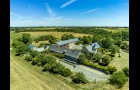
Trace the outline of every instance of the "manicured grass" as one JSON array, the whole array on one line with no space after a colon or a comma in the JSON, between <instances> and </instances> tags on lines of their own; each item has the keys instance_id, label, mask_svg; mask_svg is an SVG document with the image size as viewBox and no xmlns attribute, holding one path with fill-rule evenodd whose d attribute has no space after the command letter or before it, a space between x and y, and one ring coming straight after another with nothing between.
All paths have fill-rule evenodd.
<instances>
[{"instance_id":1,"label":"manicured grass","mask_svg":"<svg viewBox=\"0 0 140 90\"><path fill-rule=\"evenodd\" d=\"M115 56L109 65L112 66L114 66L118 69L116 70L120 70L124 67L129 67L129 53L122 51L122 57L118 57L118 53L116 53L116 58Z\"/></svg>"},{"instance_id":2,"label":"manicured grass","mask_svg":"<svg viewBox=\"0 0 140 90\"><path fill-rule=\"evenodd\" d=\"M55 37L60 39L62 35L67 33L70 34L74 35L76 37L91 36L92 36L94 35L86 34L77 33L69 32L60 32L54 31L56 32L51 31L47 32L48 31L44 32L19 32L22 33L27 33L31 34L31 36L35 38L36 37L42 35L51 35L55 36Z\"/></svg>"}]
</instances>

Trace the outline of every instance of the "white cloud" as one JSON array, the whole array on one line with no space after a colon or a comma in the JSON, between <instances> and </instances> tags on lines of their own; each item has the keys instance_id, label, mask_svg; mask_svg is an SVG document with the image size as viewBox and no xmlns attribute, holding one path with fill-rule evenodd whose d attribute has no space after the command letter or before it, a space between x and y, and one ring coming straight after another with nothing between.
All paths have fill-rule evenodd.
<instances>
[{"instance_id":1,"label":"white cloud","mask_svg":"<svg viewBox=\"0 0 140 90\"><path fill-rule=\"evenodd\" d=\"M46 24L51 23L57 23L64 22L70 19L65 19L61 16L57 16L55 12L51 9L48 3L44 3L50 16L48 17L39 18L42 19L39 23L44 23L44 24L48 23Z\"/></svg>"},{"instance_id":2,"label":"white cloud","mask_svg":"<svg viewBox=\"0 0 140 90\"><path fill-rule=\"evenodd\" d=\"M40 18L42 19L50 21L59 20L63 18L64 17L49 17L47 18Z\"/></svg>"},{"instance_id":3,"label":"white cloud","mask_svg":"<svg viewBox=\"0 0 140 90\"><path fill-rule=\"evenodd\" d=\"M46 4L46 7L50 16L53 17L55 16L55 14L50 7L48 3L44 3Z\"/></svg>"},{"instance_id":4,"label":"white cloud","mask_svg":"<svg viewBox=\"0 0 140 90\"><path fill-rule=\"evenodd\" d=\"M63 8L72 3L76 1L77 0L71 0L63 4L60 8Z\"/></svg>"},{"instance_id":5,"label":"white cloud","mask_svg":"<svg viewBox=\"0 0 140 90\"><path fill-rule=\"evenodd\" d=\"M12 12L10 12L10 14L17 17L18 18L24 18L22 19L29 18L33 18L31 17L24 17L19 15Z\"/></svg>"},{"instance_id":6,"label":"white cloud","mask_svg":"<svg viewBox=\"0 0 140 90\"><path fill-rule=\"evenodd\" d=\"M97 9L92 9L85 12L79 14L84 14L93 12L99 10L99 8Z\"/></svg>"}]
</instances>

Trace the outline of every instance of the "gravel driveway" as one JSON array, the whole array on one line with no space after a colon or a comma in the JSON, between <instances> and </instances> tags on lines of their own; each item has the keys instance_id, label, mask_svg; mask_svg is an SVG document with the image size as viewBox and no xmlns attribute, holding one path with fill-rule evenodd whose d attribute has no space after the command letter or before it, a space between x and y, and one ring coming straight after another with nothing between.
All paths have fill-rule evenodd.
<instances>
[{"instance_id":1,"label":"gravel driveway","mask_svg":"<svg viewBox=\"0 0 140 90\"><path fill-rule=\"evenodd\" d=\"M89 81L96 81L94 80L99 81L104 81L108 79L109 77L109 76L102 72L92 68L81 65L76 65L75 69L72 65L70 65L61 61L59 61L60 63L70 69L75 72L83 72L83 73Z\"/></svg>"}]
</instances>

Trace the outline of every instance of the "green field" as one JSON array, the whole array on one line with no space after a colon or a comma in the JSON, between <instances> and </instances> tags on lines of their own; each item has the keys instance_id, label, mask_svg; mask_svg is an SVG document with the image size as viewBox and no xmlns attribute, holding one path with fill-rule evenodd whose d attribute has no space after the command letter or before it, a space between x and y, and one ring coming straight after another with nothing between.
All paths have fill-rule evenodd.
<instances>
[{"instance_id":1,"label":"green field","mask_svg":"<svg viewBox=\"0 0 140 90\"><path fill-rule=\"evenodd\" d=\"M109 28L103 28L104 30L111 31L114 33L125 31L129 32L129 28L113 28L115 29Z\"/></svg>"},{"instance_id":2,"label":"green field","mask_svg":"<svg viewBox=\"0 0 140 90\"><path fill-rule=\"evenodd\" d=\"M43 35L51 35L55 36L55 37L60 39L63 34L71 34L75 36L76 37L90 36L94 36L90 34L77 33L69 32L65 32L51 31L43 31L41 32L20 32L21 34L25 33L29 33L33 38L36 37Z\"/></svg>"}]
</instances>

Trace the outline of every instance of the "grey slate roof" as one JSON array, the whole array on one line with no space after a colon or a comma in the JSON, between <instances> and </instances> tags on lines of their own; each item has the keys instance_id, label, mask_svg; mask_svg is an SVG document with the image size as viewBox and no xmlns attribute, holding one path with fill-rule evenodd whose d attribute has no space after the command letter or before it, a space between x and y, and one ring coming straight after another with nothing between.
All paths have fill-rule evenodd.
<instances>
[{"instance_id":1,"label":"grey slate roof","mask_svg":"<svg viewBox=\"0 0 140 90\"><path fill-rule=\"evenodd\" d=\"M94 49L92 48L97 48L95 49L100 48L99 44L96 42L94 43L92 43L92 44L85 47L88 51L88 52L92 53L97 51L92 50Z\"/></svg>"},{"instance_id":2,"label":"grey slate roof","mask_svg":"<svg viewBox=\"0 0 140 90\"><path fill-rule=\"evenodd\" d=\"M58 53L62 53L65 52L65 55L75 58L78 58L80 53L82 53L80 51L76 50L69 49L62 47L60 47L56 45L51 45L49 48L50 50Z\"/></svg>"},{"instance_id":3,"label":"grey slate roof","mask_svg":"<svg viewBox=\"0 0 140 90\"><path fill-rule=\"evenodd\" d=\"M96 42L91 44L94 48L100 48L100 45Z\"/></svg>"},{"instance_id":4,"label":"grey slate roof","mask_svg":"<svg viewBox=\"0 0 140 90\"><path fill-rule=\"evenodd\" d=\"M46 46L46 48L42 47L38 48L34 46L31 44L27 47L30 49L35 50L39 52L41 52L46 49L48 49L49 46Z\"/></svg>"},{"instance_id":5,"label":"grey slate roof","mask_svg":"<svg viewBox=\"0 0 140 90\"><path fill-rule=\"evenodd\" d=\"M66 53L64 54L66 55L74 58L78 58L81 53L81 52L76 50L68 49Z\"/></svg>"},{"instance_id":6,"label":"grey slate roof","mask_svg":"<svg viewBox=\"0 0 140 90\"><path fill-rule=\"evenodd\" d=\"M89 45L85 47L88 51L89 52L93 53L94 52L92 47L93 46Z\"/></svg>"},{"instance_id":7,"label":"grey slate roof","mask_svg":"<svg viewBox=\"0 0 140 90\"><path fill-rule=\"evenodd\" d=\"M57 46L55 45L51 45L49 48L50 50L58 53L62 53L66 50L68 50L66 48Z\"/></svg>"},{"instance_id":8,"label":"grey slate roof","mask_svg":"<svg viewBox=\"0 0 140 90\"><path fill-rule=\"evenodd\" d=\"M41 51L45 50L44 47L38 48L37 49L36 47L32 49L35 50L39 52L43 52Z\"/></svg>"},{"instance_id":9,"label":"grey slate roof","mask_svg":"<svg viewBox=\"0 0 140 90\"><path fill-rule=\"evenodd\" d=\"M29 49L33 49L35 46L34 47L31 43L28 47Z\"/></svg>"},{"instance_id":10,"label":"grey slate roof","mask_svg":"<svg viewBox=\"0 0 140 90\"><path fill-rule=\"evenodd\" d=\"M78 38L73 38L75 39L71 39L62 41L57 42L58 45L63 45L75 42L79 41Z\"/></svg>"},{"instance_id":11,"label":"grey slate roof","mask_svg":"<svg viewBox=\"0 0 140 90\"><path fill-rule=\"evenodd\" d=\"M44 48L47 49L50 47L46 45L45 44Z\"/></svg>"}]
</instances>

